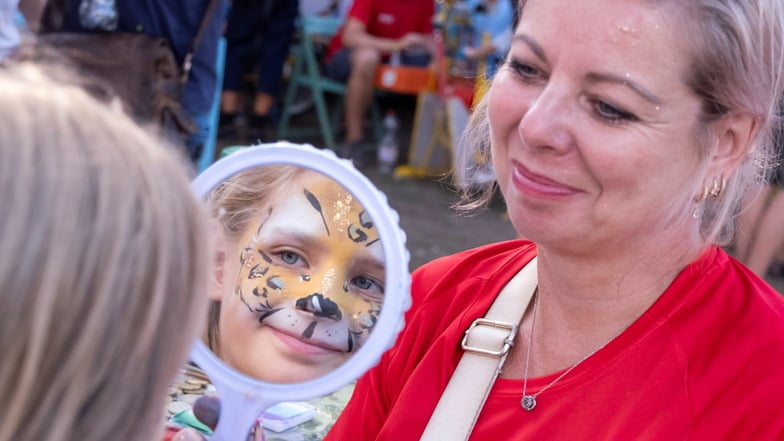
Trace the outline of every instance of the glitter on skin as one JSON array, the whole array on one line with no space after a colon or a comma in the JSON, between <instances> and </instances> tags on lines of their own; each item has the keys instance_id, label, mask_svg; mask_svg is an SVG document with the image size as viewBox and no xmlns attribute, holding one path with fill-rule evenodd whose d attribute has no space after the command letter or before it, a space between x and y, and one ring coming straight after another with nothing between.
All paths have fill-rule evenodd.
<instances>
[{"instance_id":1,"label":"glitter on skin","mask_svg":"<svg viewBox=\"0 0 784 441\"><path fill-rule=\"evenodd\" d=\"M333 207L334 214L332 218L333 223L336 223L338 232L343 232L350 224L349 216L351 211L351 204L353 200L353 196L349 194L344 194L342 193L337 196L337 200L333 203Z\"/></svg>"},{"instance_id":2,"label":"glitter on skin","mask_svg":"<svg viewBox=\"0 0 784 441\"><path fill-rule=\"evenodd\" d=\"M322 279L321 293L327 293L331 292L332 288L335 285L336 271L333 267L327 270Z\"/></svg>"}]
</instances>

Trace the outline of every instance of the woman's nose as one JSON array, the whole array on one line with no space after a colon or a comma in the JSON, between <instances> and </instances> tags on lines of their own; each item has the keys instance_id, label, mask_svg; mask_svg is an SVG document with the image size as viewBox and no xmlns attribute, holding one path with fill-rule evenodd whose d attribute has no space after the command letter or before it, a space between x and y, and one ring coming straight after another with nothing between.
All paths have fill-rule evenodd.
<instances>
[{"instance_id":1,"label":"woman's nose","mask_svg":"<svg viewBox=\"0 0 784 441\"><path fill-rule=\"evenodd\" d=\"M530 106L523 116L519 124L518 131L524 142L530 149L539 150L545 149L560 152L568 150L573 144L572 131L570 125L575 111L574 100L558 86L551 83L541 91L539 95L532 99Z\"/></svg>"}]
</instances>

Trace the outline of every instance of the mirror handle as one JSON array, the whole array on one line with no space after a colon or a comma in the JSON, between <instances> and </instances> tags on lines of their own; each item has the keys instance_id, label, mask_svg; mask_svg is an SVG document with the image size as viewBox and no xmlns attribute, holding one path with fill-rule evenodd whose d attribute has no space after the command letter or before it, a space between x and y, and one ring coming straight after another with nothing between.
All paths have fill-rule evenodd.
<instances>
[{"instance_id":1,"label":"mirror handle","mask_svg":"<svg viewBox=\"0 0 784 441\"><path fill-rule=\"evenodd\" d=\"M267 401L257 393L253 392L244 393L226 385L217 384L216 388L221 392L219 397L221 404L221 409L226 409L231 411L221 413L213 435L209 440L216 441L235 441L248 439L248 435L263 411L276 403Z\"/></svg>"}]
</instances>

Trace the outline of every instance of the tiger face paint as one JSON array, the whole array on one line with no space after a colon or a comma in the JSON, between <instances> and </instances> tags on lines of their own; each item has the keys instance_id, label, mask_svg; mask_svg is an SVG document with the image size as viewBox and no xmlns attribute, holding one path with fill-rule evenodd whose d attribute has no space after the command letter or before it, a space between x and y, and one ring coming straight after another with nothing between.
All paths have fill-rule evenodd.
<instances>
[{"instance_id":1,"label":"tiger face paint","mask_svg":"<svg viewBox=\"0 0 784 441\"><path fill-rule=\"evenodd\" d=\"M384 297L385 272L382 247L373 221L354 197L334 181L309 171L304 178L276 196L262 211L264 215L245 235L235 257L226 256L236 261L236 280L229 298L222 301L220 324L221 357L237 369L265 380L285 383L312 379L327 373L347 360L367 339L377 320ZM225 308L227 301L233 306Z\"/></svg>"}]
</instances>

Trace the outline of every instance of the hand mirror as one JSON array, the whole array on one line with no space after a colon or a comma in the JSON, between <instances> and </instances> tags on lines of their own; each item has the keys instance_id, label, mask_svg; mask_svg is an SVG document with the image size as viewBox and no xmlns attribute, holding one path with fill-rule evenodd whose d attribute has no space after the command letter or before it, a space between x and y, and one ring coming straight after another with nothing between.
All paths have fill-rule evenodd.
<instances>
[{"instance_id":1,"label":"hand mirror","mask_svg":"<svg viewBox=\"0 0 784 441\"><path fill-rule=\"evenodd\" d=\"M397 214L388 206L385 196L347 161L339 159L331 152L283 142L244 148L214 163L194 180L191 187L208 206L212 214L218 245L211 298L212 304L205 337L194 345L191 359L209 375L221 402L221 417L212 439L231 441L244 439L263 410L281 401L302 401L329 394L353 381L373 365L392 344L403 325L403 314L410 304L408 262L404 232L399 228Z\"/></svg>"}]
</instances>

